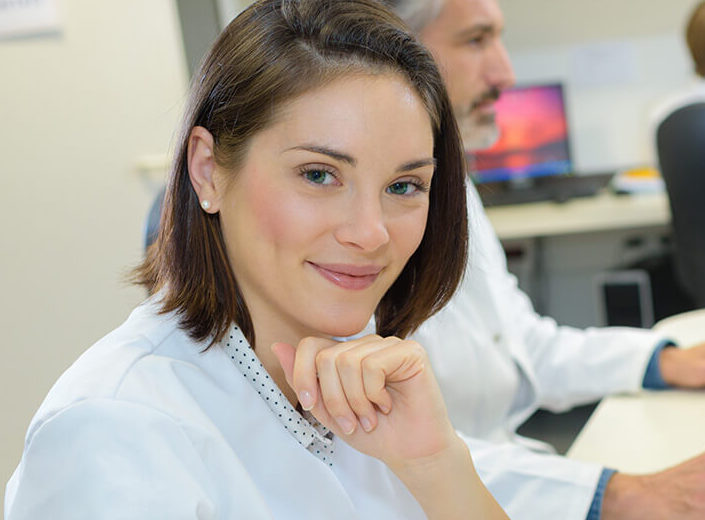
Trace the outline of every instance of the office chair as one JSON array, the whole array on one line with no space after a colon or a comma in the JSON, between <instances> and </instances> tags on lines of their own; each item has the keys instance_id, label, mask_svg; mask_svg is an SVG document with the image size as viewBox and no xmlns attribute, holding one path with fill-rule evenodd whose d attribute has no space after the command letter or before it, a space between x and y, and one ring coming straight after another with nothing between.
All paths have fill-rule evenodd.
<instances>
[{"instance_id":1,"label":"office chair","mask_svg":"<svg viewBox=\"0 0 705 520\"><path fill-rule=\"evenodd\" d=\"M658 126L656 138L657 151L662 175L664 179L671 209L674 238L674 254L675 276L685 293L689 295L697 307L705 307L705 101L685 106L673 112Z\"/></svg>"}]
</instances>

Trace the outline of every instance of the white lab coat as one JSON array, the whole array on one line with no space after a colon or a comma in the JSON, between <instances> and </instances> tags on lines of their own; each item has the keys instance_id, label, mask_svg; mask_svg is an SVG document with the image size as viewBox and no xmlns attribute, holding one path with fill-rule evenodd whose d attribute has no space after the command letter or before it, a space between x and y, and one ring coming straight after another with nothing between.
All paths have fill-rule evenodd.
<instances>
[{"instance_id":1,"label":"white lab coat","mask_svg":"<svg viewBox=\"0 0 705 520\"><path fill-rule=\"evenodd\" d=\"M55 384L29 426L22 459L6 488L5 516L9 520L39 519L66 520L91 519L304 519L308 520L388 518L405 519L426 518L417 502L382 462L358 452L335 438L331 468L297 442L218 345L201 354L205 344L197 344L178 328L174 316L157 316L152 302L137 308L127 322L90 348Z\"/></svg>"},{"instance_id":2,"label":"white lab coat","mask_svg":"<svg viewBox=\"0 0 705 520\"><path fill-rule=\"evenodd\" d=\"M543 450L547 447L517 436L516 429L539 407L558 411L596 400L610 393L635 391L640 388L649 359L661 337L650 331L622 328L580 330L557 326L553 320L536 315L527 296L518 288L516 279L508 272L503 250L483 210L475 189L468 185L468 205L470 228L469 266L461 287L448 305L419 329L413 337L427 349L455 427L471 438L470 447L479 472L488 487L513 520L541 519L582 520L586 517L602 467L526 449Z\"/></svg>"}]
</instances>

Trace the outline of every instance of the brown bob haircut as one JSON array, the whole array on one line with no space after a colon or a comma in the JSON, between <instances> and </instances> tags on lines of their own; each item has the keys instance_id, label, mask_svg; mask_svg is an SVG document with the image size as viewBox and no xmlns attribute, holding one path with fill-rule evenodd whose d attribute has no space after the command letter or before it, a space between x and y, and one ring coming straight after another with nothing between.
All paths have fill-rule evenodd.
<instances>
[{"instance_id":1,"label":"brown bob haircut","mask_svg":"<svg viewBox=\"0 0 705 520\"><path fill-rule=\"evenodd\" d=\"M693 60L696 72L700 77L705 77L705 2L699 2L692 12L686 27L686 41Z\"/></svg>"},{"instance_id":2,"label":"brown bob haircut","mask_svg":"<svg viewBox=\"0 0 705 520\"><path fill-rule=\"evenodd\" d=\"M146 259L135 271L135 282L160 295L162 312L177 312L182 327L196 340L220 341L232 323L237 323L252 346L255 340L251 318L230 265L218 215L204 212L189 179L187 159L188 138L193 126L203 126L214 136L215 161L236 175L254 135L272 123L282 105L310 90L350 73L397 74L405 78L427 108L433 127L436 170L432 180L428 219L422 242L375 310L377 332L383 336L407 336L449 300L463 275L467 248L464 154L453 114L440 75L429 53L409 33L400 20L375 0L264 0L251 5L227 26L205 57L194 78L167 186L157 241L149 248Z\"/></svg>"}]
</instances>

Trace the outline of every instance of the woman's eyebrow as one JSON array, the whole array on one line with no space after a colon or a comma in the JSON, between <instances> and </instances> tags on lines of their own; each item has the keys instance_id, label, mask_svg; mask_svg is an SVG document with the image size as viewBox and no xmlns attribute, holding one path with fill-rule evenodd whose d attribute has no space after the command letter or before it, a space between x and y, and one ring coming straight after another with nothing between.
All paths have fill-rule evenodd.
<instances>
[{"instance_id":1,"label":"woman's eyebrow","mask_svg":"<svg viewBox=\"0 0 705 520\"><path fill-rule=\"evenodd\" d=\"M342 152L324 146L314 145L300 145L289 148L284 151L293 150L303 150L326 155L332 158L346 163L354 167L357 163L357 160L351 156Z\"/></svg>"},{"instance_id":2,"label":"woman's eyebrow","mask_svg":"<svg viewBox=\"0 0 705 520\"><path fill-rule=\"evenodd\" d=\"M285 151L294 150L302 150L325 155L353 166L357 166L357 160L348 154L335 150L325 146L304 144L292 147L285 150ZM398 167L397 171L402 172L406 172L427 166L433 166L435 169L436 163L435 158L431 157L422 159L414 160L405 163Z\"/></svg>"},{"instance_id":3,"label":"woman's eyebrow","mask_svg":"<svg viewBox=\"0 0 705 520\"><path fill-rule=\"evenodd\" d=\"M427 166L431 166L436 167L436 159L432 157L423 159L415 160L402 164L396 171L402 172L406 172L410 171Z\"/></svg>"}]
</instances>

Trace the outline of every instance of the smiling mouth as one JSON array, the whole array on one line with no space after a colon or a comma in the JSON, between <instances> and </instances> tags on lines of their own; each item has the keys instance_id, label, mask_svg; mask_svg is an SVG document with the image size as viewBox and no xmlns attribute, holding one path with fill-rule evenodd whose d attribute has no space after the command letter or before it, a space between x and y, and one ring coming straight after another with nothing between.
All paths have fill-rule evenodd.
<instances>
[{"instance_id":1,"label":"smiling mouth","mask_svg":"<svg viewBox=\"0 0 705 520\"><path fill-rule=\"evenodd\" d=\"M368 288L375 282L383 268L376 266L360 266L341 264L317 264L312 262L308 262L321 276L335 285L344 289L353 290L362 290Z\"/></svg>"}]
</instances>

